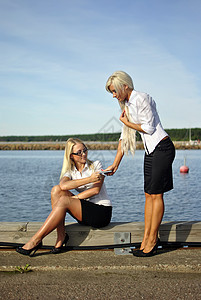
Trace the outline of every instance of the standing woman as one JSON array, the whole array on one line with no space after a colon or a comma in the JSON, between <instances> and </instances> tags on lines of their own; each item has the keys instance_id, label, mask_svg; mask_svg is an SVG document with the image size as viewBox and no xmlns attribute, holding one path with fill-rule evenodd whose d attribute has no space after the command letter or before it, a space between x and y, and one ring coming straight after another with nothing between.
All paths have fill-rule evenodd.
<instances>
[{"instance_id":1,"label":"standing woman","mask_svg":"<svg viewBox=\"0 0 201 300\"><path fill-rule=\"evenodd\" d=\"M65 217L67 212L77 220L81 224L99 228L106 226L110 223L112 212L112 207L104 183L104 176L100 174L102 167L100 161L93 162L87 159L88 150L84 143L81 140L70 138L66 143L63 165L60 178L60 183L52 188L51 197L52 207L52 211L42 226L34 236L22 247L18 247L16 251L24 255L33 255L38 249L42 247L42 239L52 231L57 228L57 240L52 252L54 254L60 253L63 247L68 242L68 236L65 232ZM75 196L70 190L74 189L79 193Z\"/></svg>"},{"instance_id":2,"label":"standing woman","mask_svg":"<svg viewBox=\"0 0 201 300\"><path fill-rule=\"evenodd\" d=\"M143 257L152 256L156 252L158 244L158 232L164 213L164 205L163 194L173 188L172 165L175 155L175 149L173 144L167 133L164 130L161 124L154 100L147 94L134 90L132 78L126 73L122 71L117 71L112 74L107 81L106 86L106 90L113 94L113 98L117 98L122 111L120 121L124 124L123 126L116 156L112 165L106 169L112 171L111 176L115 173L125 153L127 154L129 149L133 155L136 147L136 142L135 135L137 130L140 134L145 148L144 167L144 181L145 203L145 213L144 217L145 221L144 236L141 245L140 250L132 252L136 256Z\"/></svg>"}]
</instances>

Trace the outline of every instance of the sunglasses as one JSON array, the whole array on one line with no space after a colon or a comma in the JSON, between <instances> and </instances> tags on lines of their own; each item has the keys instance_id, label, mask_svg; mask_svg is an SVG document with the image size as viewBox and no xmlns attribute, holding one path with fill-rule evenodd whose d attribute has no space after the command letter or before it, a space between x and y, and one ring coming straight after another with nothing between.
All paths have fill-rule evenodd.
<instances>
[{"instance_id":1,"label":"sunglasses","mask_svg":"<svg viewBox=\"0 0 201 300\"><path fill-rule=\"evenodd\" d=\"M82 149L84 150L79 150L79 151L75 153L71 153L74 155L81 156L89 150L86 148Z\"/></svg>"}]
</instances>

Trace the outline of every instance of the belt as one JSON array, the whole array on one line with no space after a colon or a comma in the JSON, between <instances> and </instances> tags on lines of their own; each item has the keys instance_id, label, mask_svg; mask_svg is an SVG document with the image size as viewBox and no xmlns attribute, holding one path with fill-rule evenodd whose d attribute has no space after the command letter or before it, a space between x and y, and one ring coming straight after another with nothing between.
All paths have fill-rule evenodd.
<instances>
[{"instance_id":1,"label":"belt","mask_svg":"<svg viewBox=\"0 0 201 300\"><path fill-rule=\"evenodd\" d=\"M165 136L161 141L165 140L169 138L169 136Z\"/></svg>"}]
</instances>

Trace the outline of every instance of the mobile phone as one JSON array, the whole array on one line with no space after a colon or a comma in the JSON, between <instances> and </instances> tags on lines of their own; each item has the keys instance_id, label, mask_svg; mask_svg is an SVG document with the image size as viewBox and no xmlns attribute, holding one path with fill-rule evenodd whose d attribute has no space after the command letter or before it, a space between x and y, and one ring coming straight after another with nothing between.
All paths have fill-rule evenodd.
<instances>
[{"instance_id":1,"label":"mobile phone","mask_svg":"<svg viewBox=\"0 0 201 300\"><path fill-rule=\"evenodd\" d=\"M113 172L110 170L106 171L108 170L104 171L102 171L99 173L103 175L107 175L111 173Z\"/></svg>"}]
</instances>

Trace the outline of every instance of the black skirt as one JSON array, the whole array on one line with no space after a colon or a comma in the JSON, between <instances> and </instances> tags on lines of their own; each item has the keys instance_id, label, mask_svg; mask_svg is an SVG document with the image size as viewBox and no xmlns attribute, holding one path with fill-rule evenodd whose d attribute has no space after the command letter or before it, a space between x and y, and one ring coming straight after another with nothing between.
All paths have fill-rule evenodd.
<instances>
[{"instance_id":1,"label":"black skirt","mask_svg":"<svg viewBox=\"0 0 201 300\"><path fill-rule=\"evenodd\" d=\"M77 221L81 224L94 227L96 228L100 228L106 226L110 223L112 215L112 208L111 206L107 206L95 204L89 201L82 199L80 199L82 208L82 221Z\"/></svg>"},{"instance_id":2,"label":"black skirt","mask_svg":"<svg viewBox=\"0 0 201 300\"><path fill-rule=\"evenodd\" d=\"M155 149L152 153L148 155L145 152L144 163L144 191L149 194L160 194L168 191L173 189L173 184L172 165L175 155L175 148L169 136L167 139L163 140L157 145Z\"/></svg>"}]
</instances>

